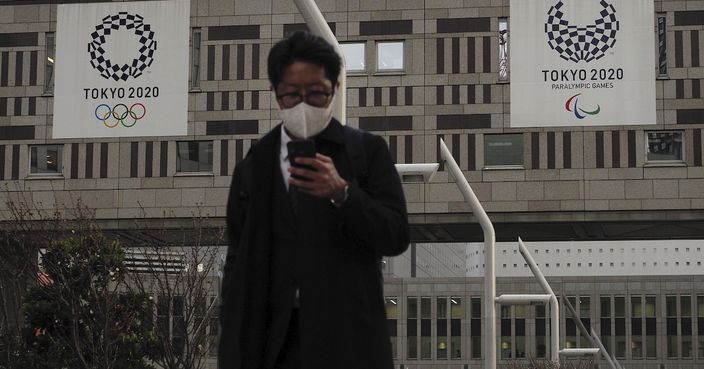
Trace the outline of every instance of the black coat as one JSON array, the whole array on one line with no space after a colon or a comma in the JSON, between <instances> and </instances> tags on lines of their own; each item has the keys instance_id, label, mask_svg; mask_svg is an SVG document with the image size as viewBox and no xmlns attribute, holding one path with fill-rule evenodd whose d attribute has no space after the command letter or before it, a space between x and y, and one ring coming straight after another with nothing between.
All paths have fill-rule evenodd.
<instances>
[{"instance_id":1,"label":"black coat","mask_svg":"<svg viewBox=\"0 0 704 369\"><path fill-rule=\"evenodd\" d=\"M299 280L302 369L389 369L393 367L378 260L380 256L394 256L403 253L408 247L409 233L405 201L399 177L383 138L365 132L362 140L367 159L367 177L360 185L352 175L352 167L346 150L343 129L339 122L333 120L328 127L315 138L318 152L331 156L339 173L349 182L348 198L339 209L326 200L299 193L298 208L298 257L293 260L306 274ZM278 166L281 128L280 124L252 147L244 161L235 168L227 207L227 218L229 245L222 290L221 327L219 362L221 369L262 369L267 343L272 225L274 180Z\"/></svg>"}]
</instances>

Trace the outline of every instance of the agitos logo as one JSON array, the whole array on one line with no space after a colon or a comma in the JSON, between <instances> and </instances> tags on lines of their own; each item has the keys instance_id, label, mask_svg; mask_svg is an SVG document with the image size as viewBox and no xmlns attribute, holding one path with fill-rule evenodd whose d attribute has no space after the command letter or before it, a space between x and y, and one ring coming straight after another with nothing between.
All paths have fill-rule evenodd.
<instances>
[{"instance_id":1,"label":"agitos logo","mask_svg":"<svg viewBox=\"0 0 704 369\"><path fill-rule=\"evenodd\" d=\"M566 101L565 105L565 109L570 112L574 113L575 117L579 119L584 119L588 115L596 115L600 113L600 105L597 104L596 110L588 111L578 107L579 100L578 96L582 95L580 93L571 97Z\"/></svg>"},{"instance_id":2,"label":"agitos logo","mask_svg":"<svg viewBox=\"0 0 704 369\"><path fill-rule=\"evenodd\" d=\"M564 3L560 0L553 6L549 8L547 21L544 26L550 48L556 51L562 59L577 63L581 61L589 62L602 58L608 49L612 48L616 42L616 34L619 29L619 22L616 18L616 11L612 5L603 0L599 2L602 9L593 24L589 24L582 27L570 24L565 18L565 14L562 10Z\"/></svg>"},{"instance_id":3,"label":"agitos logo","mask_svg":"<svg viewBox=\"0 0 704 369\"><path fill-rule=\"evenodd\" d=\"M109 15L103 18L101 23L95 27L95 31L91 34L92 40L88 45L88 52L91 58L90 63L92 67L98 71L103 78L118 81L127 81L130 77L136 78L142 75L143 71L153 63L154 54L157 48L157 42L154 38L155 33L151 29L150 24L145 24L142 16L138 14L130 14L126 12L120 12L116 15ZM133 31L139 38L140 47L137 51L137 56L128 64L115 64L105 56L106 51L103 47L106 41L106 36L109 36L113 30L118 30L122 28Z\"/></svg>"}]
</instances>

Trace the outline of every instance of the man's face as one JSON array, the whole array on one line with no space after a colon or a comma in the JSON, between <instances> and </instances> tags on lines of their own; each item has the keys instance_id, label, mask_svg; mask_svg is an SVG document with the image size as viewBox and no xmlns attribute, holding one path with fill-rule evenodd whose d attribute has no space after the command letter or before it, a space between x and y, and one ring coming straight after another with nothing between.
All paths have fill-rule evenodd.
<instances>
[{"instance_id":1,"label":"man's face","mask_svg":"<svg viewBox=\"0 0 704 369\"><path fill-rule=\"evenodd\" d=\"M302 101L306 101L310 105L318 107L327 107L332 101L333 92L334 87L332 83L325 75L325 68L311 63L300 61L296 61L287 68L284 73L281 82L275 87L274 91L277 97L277 102L282 109L288 109L293 107Z\"/></svg>"}]
</instances>

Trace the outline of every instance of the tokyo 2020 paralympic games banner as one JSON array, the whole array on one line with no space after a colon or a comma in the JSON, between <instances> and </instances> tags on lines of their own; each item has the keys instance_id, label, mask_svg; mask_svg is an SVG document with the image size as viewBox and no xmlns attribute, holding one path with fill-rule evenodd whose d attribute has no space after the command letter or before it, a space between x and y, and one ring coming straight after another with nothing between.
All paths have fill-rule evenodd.
<instances>
[{"instance_id":1,"label":"tokyo 2020 paralympic games banner","mask_svg":"<svg viewBox=\"0 0 704 369\"><path fill-rule=\"evenodd\" d=\"M511 127L586 126L656 124L654 9L652 0L510 0L510 47L511 73L510 80Z\"/></svg>"},{"instance_id":2,"label":"tokyo 2020 paralympic games banner","mask_svg":"<svg viewBox=\"0 0 704 369\"><path fill-rule=\"evenodd\" d=\"M55 76L53 138L78 138L183 135L187 134L189 23L190 3L186 0L123 2L59 5L57 15L56 71Z\"/></svg>"}]
</instances>

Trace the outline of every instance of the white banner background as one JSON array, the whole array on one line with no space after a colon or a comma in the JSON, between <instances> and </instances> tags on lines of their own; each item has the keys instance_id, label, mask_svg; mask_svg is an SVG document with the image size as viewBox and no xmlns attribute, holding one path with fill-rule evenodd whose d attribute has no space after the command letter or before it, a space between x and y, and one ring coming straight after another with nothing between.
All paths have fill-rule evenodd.
<instances>
[{"instance_id":1,"label":"white banner background","mask_svg":"<svg viewBox=\"0 0 704 369\"><path fill-rule=\"evenodd\" d=\"M606 125L639 125L656 123L654 12L653 0L606 0L614 7L619 26L615 44L598 60L576 62L562 59L557 51L550 48L544 28L550 8L557 4L559 0L510 0L510 71L511 127L591 126ZM563 19L578 27L593 25L603 9L598 0L565 0L562 10L564 14ZM586 80L574 79L570 71L585 69ZM568 110L566 105L568 100L576 94L581 94L572 100ZM581 110L595 112L598 106L599 112L594 115L585 114ZM585 118L579 119L574 112L575 104L579 114ZM589 88L573 86L582 83L588 84ZM549 77L556 75L553 71L557 71L558 82ZM622 70L623 79L618 79L619 70ZM567 70L567 80L561 80ZM602 68L606 72L599 75ZM608 87L598 86L605 83Z\"/></svg>"},{"instance_id":2,"label":"white banner background","mask_svg":"<svg viewBox=\"0 0 704 369\"><path fill-rule=\"evenodd\" d=\"M56 70L55 77L53 138L73 138L187 135L189 24L190 3L186 0L131 2L58 5L57 19ZM92 35L107 15L116 15L120 12L142 16L144 25L149 25L157 45L153 55L153 63L138 76L129 76L126 81L107 79L92 65L88 46L93 40ZM127 29L124 25L106 35L102 46L105 51L105 56L112 64L131 65L134 58L139 58L142 44L134 29ZM117 71L116 75L121 76L123 72ZM132 113L126 112L132 106Z\"/></svg>"}]
</instances>

